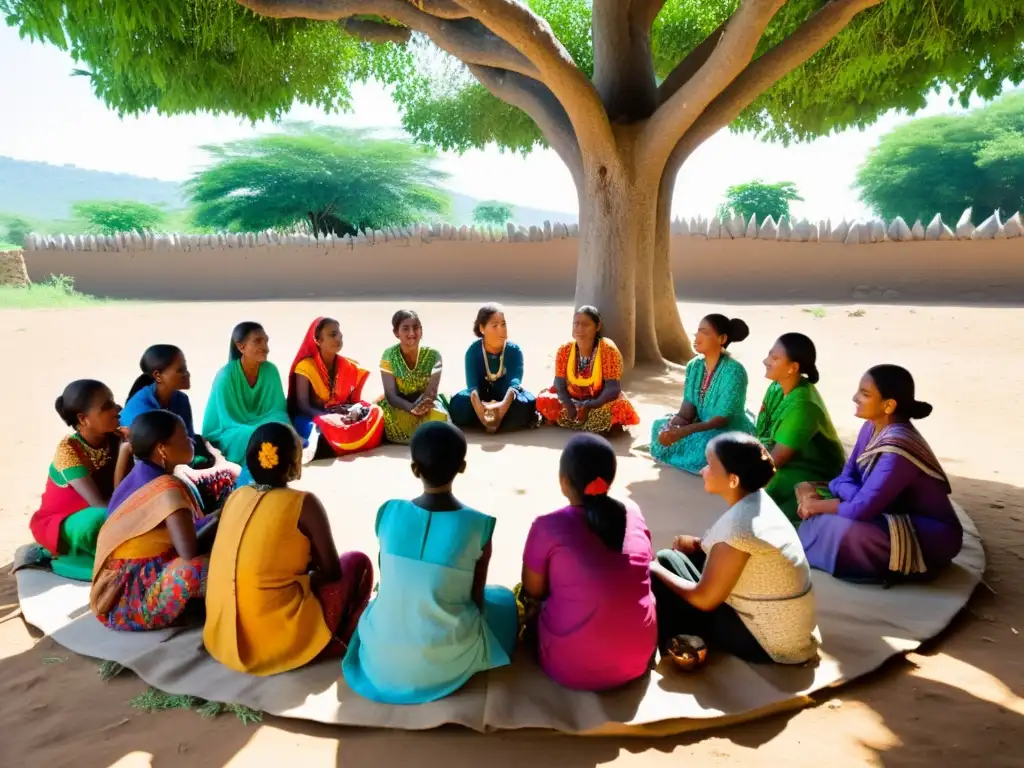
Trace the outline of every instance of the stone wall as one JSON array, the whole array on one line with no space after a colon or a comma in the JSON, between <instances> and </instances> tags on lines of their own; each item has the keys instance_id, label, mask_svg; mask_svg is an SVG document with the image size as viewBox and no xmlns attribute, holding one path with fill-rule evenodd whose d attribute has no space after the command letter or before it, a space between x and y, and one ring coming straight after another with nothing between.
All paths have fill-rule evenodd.
<instances>
[{"instance_id":1,"label":"stone wall","mask_svg":"<svg viewBox=\"0 0 1024 768\"><path fill-rule=\"evenodd\" d=\"M30 283L22 250L0 251L0 286L6 286L27 287Z\"/></svg>"},{"instance_id":2,"label":"stone wall","mask_svg":"<svg viewBox=\"0 0 1024 768\"><path fill-rule=\"evenodd\" d=\"M503 229L420 225L392 227L351 237L315 239L307 235L272 231L240 234L122 234L104 237L85 236L27 237L25 255L29 277L38 282L55 273L73 276L77 290L102 296L175 300L247 300L426 295L445 296L571 298L576 276L578 226L546 223L541 227ZM679 298L726 300L828 302L888 300L910 302L1018 302L1024 300L1024 227L1019 213L1003 222L996 213L974 227L969 208L952 229L937 216L928 223L874 220L863 222L756 221L738 216L728 220L696 218L672 222L672 260Z\"/></svg>"}]
</instances>

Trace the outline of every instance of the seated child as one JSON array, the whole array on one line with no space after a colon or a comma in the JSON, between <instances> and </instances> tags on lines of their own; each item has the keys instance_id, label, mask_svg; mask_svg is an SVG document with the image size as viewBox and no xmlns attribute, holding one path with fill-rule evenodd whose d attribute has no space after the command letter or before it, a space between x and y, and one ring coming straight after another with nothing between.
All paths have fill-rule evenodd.
<instances>
[{"instance_id":1,"label":"seated child","mask_svg":"<svg viewBox=\"0 0 1024 768\"><path fill-rule=\"evenodd\" d=\"M518 631L517 607L512 592L504 587L485 586L496 519L464 506L452 493L453 478L465 470L466 439L460 430L446 422L428 421L418 427L411 440L412 472L423 481L424 493L414 500L393 499L379 508L376 524L380 553L380 592L363 613L342 664L346 681L356 693L380 703L413 704L435 701L460 689L475 673L509 664Z\"/></svg>"}]
</instances>

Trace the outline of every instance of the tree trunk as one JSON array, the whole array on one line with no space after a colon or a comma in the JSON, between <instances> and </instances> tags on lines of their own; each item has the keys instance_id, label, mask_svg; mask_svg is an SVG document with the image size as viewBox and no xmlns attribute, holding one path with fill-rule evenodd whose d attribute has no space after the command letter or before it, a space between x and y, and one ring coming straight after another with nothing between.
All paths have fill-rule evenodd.
<instances>
[{"instance_id":1,"label":"tree trunk","mask_svg":"<svg viewBox=\"0 0 1024 768\"><path fill-rule=\"evenodd\" d=\"M674 363L684 363L694 356L690 340L686 333L678 311L678 305L675 293L671 254L671 208L677 172L671 165L662 176L657 204L655 242L652 257L653 315L655 323L657 343L662 357Z\"/></svg>"}]
</instances>

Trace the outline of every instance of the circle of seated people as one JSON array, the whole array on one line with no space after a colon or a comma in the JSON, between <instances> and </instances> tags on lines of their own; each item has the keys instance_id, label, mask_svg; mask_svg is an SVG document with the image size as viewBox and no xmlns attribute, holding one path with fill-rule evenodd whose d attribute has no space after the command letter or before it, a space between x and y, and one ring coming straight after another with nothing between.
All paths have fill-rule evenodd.
<instances>
[{"instance_id":1,"label":"circle of seated people","mask_svg":"<svg viewBox=\"0 0 1024 768\"><path fill-rule=\"evenodd\" d=\"M746 415L747 372L727 351L749 334L744 322L713 313L698 325L679 411L652 424L650 453L656 461L702 477L705 492L720 497L727 509L707 531L679 531L670 548L656 552L640 507L611 495L618 459L605 435L640 423L621 387L622 359L594 307L582 307L574 314L572 339L557 350L553 386L535 396L523 389L523 351L509 340L504 310L490 303L480 308L465 359L467 387L449 399L441 394L442 356L422 343L423 329L416 312L400 310L391 321L397 343L383 352L379 367L384 394L374 403L361 398L369 372L344 356L340 324L329 318L314 319L290 367L286 390L269 354L269 336L259 323L241 322L232 332L229 361L216 375L198 434L187 395L191 379L183 351L169 344L147 349L123 410L106 384L92 380L72 381L54 403L72 433L58 444L39 510L30 519L37 560L62 577L91 582L90 607L101 624L115 631L158 630L184 620L195 603L205 602L203 641L211 656L232 670L270 676L325 658L339 658L345 681L357 694L381 703L406 704L434 701L457 691L479 672L508 665L517 644L532 648L547 676L570 689L602 692L642 677L680 634L697 636L711 651L759 664L800 665L816 658L818 643L812 567L849 581L891 584L931 580L960 552L964 532L950 499L949 479L913 421L928 416L932 406L917 400L912 375L896 365L878 365L864 373L853 399L864 425L848 458L817 389L816 351L809 337L794 332L781 335L764 360L768 389L755 423ZM562 450L558 475L567 506L534 520L525 544L520 583L513 588L487 584L496 518L461 504L452 486L466 467L466 428L495 432L545 424L579 431ZM325 508L316 495L290 487L315 457L370 451L384 441L408 445L422 496L384 502L374 522L380 550L378 590L372 561L362 552L337 553Z\"/></svg>"}]
</instances>

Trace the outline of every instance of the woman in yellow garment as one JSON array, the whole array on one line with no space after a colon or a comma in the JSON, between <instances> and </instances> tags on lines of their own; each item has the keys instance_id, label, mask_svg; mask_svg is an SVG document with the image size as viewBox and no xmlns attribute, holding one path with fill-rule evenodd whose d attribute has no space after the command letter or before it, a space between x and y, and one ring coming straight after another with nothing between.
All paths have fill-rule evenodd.
<instances>
[{"instance_id":1,"label":"woman in yellow garment","mask_svg":"<svg viewBox=\"0 0 1024 768\"><path fill-rule=\"evenodd\" d=\"M256 675L270 675L295 669L319 658L342 656L357 622L372 595L373 562L362 552L350 552L338 558L325 510L316 496L289 488L287 483L300 478L302 443L291 427L274 422L263 425L254 432L246 451L246 462L255 483L235 491L225 505L211 556L206 595L207 616L203 637L207 651L228 668Z\"/></svg>"}]
</instances>

